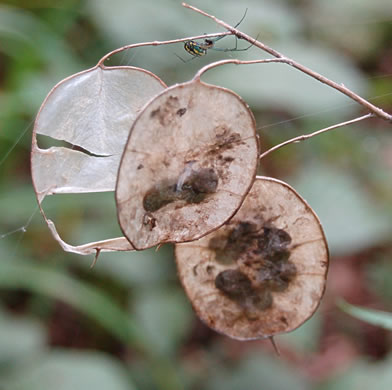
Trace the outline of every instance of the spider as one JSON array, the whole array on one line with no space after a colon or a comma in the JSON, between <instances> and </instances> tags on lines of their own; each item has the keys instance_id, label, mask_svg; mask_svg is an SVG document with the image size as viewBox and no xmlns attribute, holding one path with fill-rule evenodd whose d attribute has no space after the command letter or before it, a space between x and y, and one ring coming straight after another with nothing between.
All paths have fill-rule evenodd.
<instances>
[{"instance_id":1,"label":"spider","mask_svg":"<svg viewBox=\"0 0 392 390\"><path fill-rule=\"evenodd\" d=\"M237 47L237 43L238 39L236 36L236 43L234 48L216 48L215 45L216 42L226 37L227 36L219 36L219 37L207 39L204 39L204 42L200 43L192 40L185 41L184 48L187 52L193 56L193 57L188 60L187 61L178 56L183 62L189 62L195 58L203 56L207 54L207 50L212 50L225 52L238 51L245 51L254 45L252 44L245 48L239 49ZM245 17L247 12L247 8L241 20L234 26L234 28L238 27Z\"/></svg>"}]
</instances>

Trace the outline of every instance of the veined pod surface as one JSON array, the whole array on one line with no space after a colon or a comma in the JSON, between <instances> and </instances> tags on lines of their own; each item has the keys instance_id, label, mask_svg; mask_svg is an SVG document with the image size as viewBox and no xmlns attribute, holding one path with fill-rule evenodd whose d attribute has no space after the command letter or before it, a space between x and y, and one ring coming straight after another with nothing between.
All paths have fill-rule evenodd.
<instances>
[{"instance_id":1,"label":"veined pod surface","mask_svg":"<svg viewBox=\"0 0 392 390\"><path fill-rule=\"evenodd\" d=\"M115 67L103 67L97 66L62 80L50 91L40 109L35 122L32 139L31 166L33 184L41 211L54 237L66 251L85 255L102 251L133 250L132 246L124 237L120 237L78 245L67 244L59 235L53 221L47 218L43 210L42 203L45 197L56 194L70 194L114 191L120 159L133 121L143 106L154 96L167 87L157 76L143 69L125 66Z\"/></svg>"},{"instance_id":2,"label":"veined pod surface","mask_svg":"<svg viewBox=\"0 0 392 390\"><path fill-rule=\"evenodd\" d=\"M164 242L184 242L197 239L219 227L229 219L241 205L254 180L258 159L259 150L254 117L245 102L232 91L196 80L170 87L151 101L140 114L134 123L121 161L116 190L116 198L119 222L124 234L136 249L145 249Z\"/></svg>"},{"instance_id":3,"label":"veined pod surface","mask_svg":"<svg viewBox=\"0 0 392 390\"><path fill-rule=\"evenodd\" d=\"M180 279L193 306L199 317L209 326L219 332L236 339L247 340L269 337L294 330L309 318L316 310L324 292L329 258L326 240L318 218L308 204L288 185L278 180L258 176L240 209L231 220L219 229L194 242L175 245L175 254Z\"/></svg>"}]
</instances>

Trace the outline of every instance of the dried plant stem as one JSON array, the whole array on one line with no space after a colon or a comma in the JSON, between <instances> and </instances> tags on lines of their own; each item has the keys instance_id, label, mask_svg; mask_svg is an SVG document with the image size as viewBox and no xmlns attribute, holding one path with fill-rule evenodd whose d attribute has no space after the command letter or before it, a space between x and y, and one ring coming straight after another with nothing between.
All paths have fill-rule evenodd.
<instances>
[{"instance_id":1,"label":"dried plant stem","mask_svg":"<svg viewBox=\"0 0 392 390\"><path fill-rule=\"evenodd\" d=\"M269 336L271 337L268 337L269 341L270 341L277 356L280 356L281 354L279 349L277 345L273 336Z\"/></svg>"},{"instance_id":2,"label":"dried plant stem","mask_svg":"<svg viewBox=\"0 0 392 390\"><path fill-rule=\"evenodd\" d=\"M272 152L277 150L289 144L293 143L297 143L308 139L323 133L345 126L367 119L376 116L373 112L359 117L355 118L351 120L339 123L316 131L312 133L306 135L302 135L288 140L269 149L260 155L258 159L262 159Z\"/></svg>"},{"instance_id":3,"label":"dried plant stem","mask_svg":"<svg viewBox=\"0 0 392 390\"><path fill-rule=\"evenodd\" d=\"M361 97L346 87L342 84L339 84L325 77L301 64L285 56L279 52L271 48L263 43L244 33L230 25L203 11L186 3L182 3L183 6L201 14L213 20L233 34L237 36L237 38L245 40L275 57L284 60L284 62L306 74L319 81L339 91L358 103L377 116L382 119L392 122L392 115L387 113L380 108L374 105L365 99Z\"/></svg>"},{"instance_id":4,"label":"dried plant stem","mask_svg":"<svg viewBox=\"0 0 392 390\"><path fill-rule=\"evenodd\" d=\"M218 37L222 36L233 35L233 33L229 31L226 32L210 34L205 34L197 36L182 38L172 40L162 41L155 41L139 43L127 45L116 49L110 52L105 55L98 61L97 66L103 67L106 60L112 56L123 51L128 50L134 48L146 46L156 46L172 44L183 42L190 40L204 39L209 38Z\"/></svg>"},{"instance_id":5,"label":"dried plant stem","mask_svg":"<svg viewBox=\"0 0 392 390\"><path fill-rule=\"evenodd\" d=\"M250 64L271 63L287 63L286 59L282 58L278 58L274 59L270 59L250 60L246 61L235 59L231 59L223 60L208 64L199 70L194 77L193 80L197 80L207 71L211 69L222 65L229 64L234 64L238 65L245 64Z\"/></svg>"}]
</instances>

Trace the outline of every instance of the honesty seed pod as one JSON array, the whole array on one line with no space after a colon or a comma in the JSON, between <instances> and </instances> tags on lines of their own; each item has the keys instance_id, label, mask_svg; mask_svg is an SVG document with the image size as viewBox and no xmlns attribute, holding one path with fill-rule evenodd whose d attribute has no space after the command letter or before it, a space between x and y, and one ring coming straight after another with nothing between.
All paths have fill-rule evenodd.
<instances>
[{"instance_id":1,"label":"honesty seed pod","mask_svg":"<svg viewBox=\"0 0 392 390\"><path fill-rule=\"evenodd\" d=\"M73 75L57 84L50 92L43 103L37 116L33 132L31 158L31 167L33 184L41 211L53 235L64 250L80 254L88 254L100 251L133 250L129 242L123 237L94 242L77 246L69 245L60 238L53 222L46 217L42 208L42 202L46 196L56 194L103 192L114 191L119 163L128 134L134 119L144 104L151 98L166 87L158 77L143 69L131 67L105 67L97 66L83 72Z\"/></svg>"},{"instance_id":2,"label":"honesty seed pod","mask_svg":"<svg viewBox=\"0 0 392 390\"><path fill-rule=\"evenodd\" d=\"M153 99L143 110L133 124L120 166L116 190L116 198L119 222L123 232L135 248L144 249L165 242L184 242L199 238L220 226L236 212L253 183L258 160L258 140L256 135L254 118L246 103L232 91L196 80L171 87Z\"/></svg>"},{"instance_id":3,"label":"honesty seed pod","mask_svg":"<svg viewBox=\"0 0 392 390\"><path fill-rule=\"evenodd\" d=\"M258 177L237 214L225 225L199 240L174 246L179 275L187 294L200 318L209 326L219 332L237 339L246 340L270 337L283 332L288 332L298 327L312 315L318 306L324 291L328 266L328 251L325 237L318 218L306 202L287 184L271 178Z\"/></svg>"}]
</instances>

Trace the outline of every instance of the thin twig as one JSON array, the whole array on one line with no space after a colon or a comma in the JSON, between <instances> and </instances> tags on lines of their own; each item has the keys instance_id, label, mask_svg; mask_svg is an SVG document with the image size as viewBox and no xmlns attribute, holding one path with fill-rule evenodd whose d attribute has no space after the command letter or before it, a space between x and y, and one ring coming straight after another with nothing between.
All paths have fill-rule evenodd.
<instances>
[{"instance_id":1,"label":"thin twig","mask_svg":"<svg viewBox=\"0 0 392 390\"><path fill-rule=\"evenodd\" d=\"M273 336L269 336L271 337L268 337L269 341L270 341L277 356L280 356L281 354L279 349L277 345Z\"/></svg>"},{"instance_id":2,"label":"thin twig","mask_svg":"<svg viewBox=\"0 0 392 390\"><path fill-rule=\"evenodd\" d=\"M355 118L351 120L347 121L331 126L322 129L306 135L302 135L288 140L269 149L260 155L259 157L260 161L262 159L272 152L277 150L289 144L293 143L297 143L308 139L323 133L345 126L367 119L375 116L375 113L370 113L363 116Z\"/></svg>"},{"instance_id":3,"label":"thin twig","mask_svg":"<svg viewBox=\"0 0 392 390\"><path fill-rule=\"evenodd\" d=\"M91 265L90 264L90 269L92 269L96 264L101 251L101 249L100 248L96 248L96 253L93 261Z\"/></svg>"},{"instance_id":4,"label":"thin twig","mask_svg":"<svg viewBox=\"0 0 392 390\"><path fill-rule=\"evenodd\" d=\"M339 91L360 104L380 118L392 122L392 115L387 113L380 108L374 105L365 99L361 97L346 87L342 84L339 84L331 80L295 61L285 56L279 52L273 49L261 42L235 28L230 25L203 11L186 3L182 3L183 6L201 14L213 20L233 34L237 36L237 38L246 40L256 46L277 58L284 59L286 63L295 68L317 80Z\"/></svg>"},{"instance_id":5,"label":"thin twig","mask_svg":"<svg viewBox=\"0 0 392 390\"><path fill-rule=\"evenodd\" d=\"M222 60L212 63L209 64L200 69L196 74L193 79L194 80L199 80L203 73L204 73L209 70L218 66L224 65L227 64L234 64L238 65L245 64L249 64L270 63L287 63L286 59L282 58L277 58L275 59L270 59L250 60L246 60L230 59Z\"/></svg>"},{"instance_id":6,"label":"thin twig","mask_svg":"<svg viewBox=\"0 0 392 390\"><path fill-rule=\"evenodd\" d=\"M171 40L163 41L155 41L139 43L127 45L116 49L108 53L101 58L96 65L102 67L105 60L114 55L123 51L138 47L147 46L155 46L171 44L183 42L191 40L204 39L223 36L233 35L233 33L229 31L226 32L200 35L196 36Z\"/></svg>"}]
</instances>

